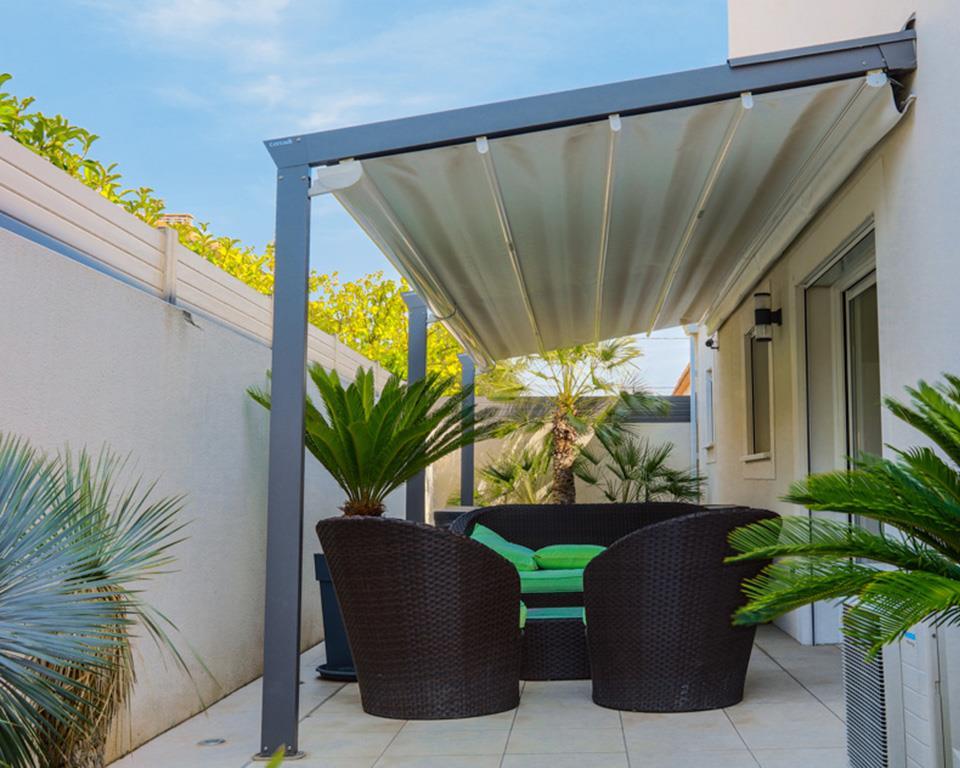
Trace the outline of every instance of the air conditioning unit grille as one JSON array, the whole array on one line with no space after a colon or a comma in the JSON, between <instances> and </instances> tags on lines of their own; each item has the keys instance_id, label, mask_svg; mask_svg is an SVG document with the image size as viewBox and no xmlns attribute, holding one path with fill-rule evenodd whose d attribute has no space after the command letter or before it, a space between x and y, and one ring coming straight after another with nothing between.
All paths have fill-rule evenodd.
<instances>
[{"instance_id":1,"label":"air conditioning unit grille","mask_svg":"<svg viewBox=\"0 0 960 768\"><path fill-rule=\"evenodd\" d=\"M885 768L889 767L883 657L879 654L868 660L865 646L845 637L843 644L843 664L846 711L847 749L850 768Z\"/></svg>"}]
</instances>

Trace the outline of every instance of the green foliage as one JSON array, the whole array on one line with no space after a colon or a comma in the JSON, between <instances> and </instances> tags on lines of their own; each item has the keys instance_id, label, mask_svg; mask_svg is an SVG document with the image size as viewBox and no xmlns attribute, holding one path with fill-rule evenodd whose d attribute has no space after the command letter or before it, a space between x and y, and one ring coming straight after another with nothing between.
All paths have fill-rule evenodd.
<instances>
[{"instance_id":1,"label":"green foliage","mask_svg":"<svg viewBox=\"0 0 960 768\"><path fill-rule=\"evenodd\" d=\"M113 477L122 464L107 452L94 462L83 452L75 461L68 453L49 459L21 440L0 436L0 761L1 765L58 767L74 765L77 755L101 752L113 716L127 700L135 677L130 642L134 623L139 623L159 642L173 648L162 625L167 621L150 609L141 596L142 582L161 572L171 561L169 550L176 542L179 499L150 500L152 485L142 489L136 484L122 494L113 493Z\"/></svg>"},{"instance_id":2,"label":"green foliage","mask_svg":"<svg viewBox=\"0 0 960 768\"><path fill-rule=\"evenodd\" d=\"M894 451L895 459L869 457L848 471L815 475L793 486L785 500L816 510L836 511L882 522L879 535L850 524L821 518L787 517L781 523L762 522L736 530L730 542L739 554L730 560L782 558L744 586L749 602L736 614L736 623L748 624L766 621L795 608L819 600L857 598L854 608L846 614L844 632L876 653L883 645L896 641L916 623L927 618L937 623L960 624L960 377L950 375L934 386L921 381L916 388L908 388L909 404L887 398L886 405L891 412L926 436L940 452L928 447ZM897 570L876 569L872 563L891 566Z\"/></svg>"},{"instance_id":3,"label":"green foliage","mask_svg":"<svg viewBox=\"0 0 960 768\"><path fill-rule=\"evenodd\" d=\"M654 446L647 438L639 438L625 431L600 428L595 433L604 453L584 447L574 466L575 473L581 480L601 490L607 501L617 503L663 501L699 501L703 480L696 472L671 468L668 463L674 447L670 442Z\"/></svg>"},{"instance_id":4,"label":"green foliage","mask_svg":"<svg viewBox=\"0 0 960 768\"><path fill-rule=\"evenodd\" d=\"M310 271L309 284L312 298L309 309L309 321L394 374L405 378L407 336L406 309L400 294L410 289L404 280L387 280L380 271L354 281L341 282L336 274L326 275ZM106 165L89 154L99 136L69 123L62 115L49 116L31 109L34 98L21 99L0 90L0 130L151 226L157 226L166 210L165 202L148 187L126 188L115 164ZM273 246L269 243L262 253L232 238L213 234L206 222L194 224L174 223L165 225L176 230L181 244L263 294L272 296L275 264ZM434 323L429 330L428 349L428 370L450 378L451 390L457 387L459 345L443 326ZM10 74L0 74L0 89L10 78Z\"/></svg>"},{"instance_id":5,"label":"green foliage","mask_svg":"<svg viewBox=\"0 0 960 768\"><path fill-rule=\"evenodd\" d=\"M553 478L550 492L551 500L557 503L574 503L576 499L574 467L578 453L600 424L611 430L618 429L623 416L633 411L660 408L660 400L642 390L636 376L636 362L642 353L630 337L579 345L529 357L516 363L522 366L511 381L509 376L493 394L494 399L514 401L521 395L535 395L545 399L548 405L546 410L534 408L518 409L518 415L505 429L533 432L549 429L548 441L552 457ZM532 382L525 387L520 384L523 376Z\"/></svg>"},{"instance_id":6,"label":"green foliage","mask_svg":"<svg viewBox=\"0 0 960 768\"><path fill-rule=\"evenodd\" d=\"M450 382L436 373L429 373L424 379L407 385L395 376L390 378L377 399L372 370L358 369L355 380L344 388L336 371L329 371L314 363L308 372L320 395L325 410L318 409L309 397L306 402L305 441L307 448L330 473L348 496L341 510L348 515L381 515L384 510L383 501L389 493L439 459L463 446L490 436L495 426L488 411L461 410L469 390L445 397ZM248 392L254 400L269 409L271 405L270 392L251 387Z\"/></svg>"},{"instance_id":7,"label":"green foliage","mask_svg":"<svg viewBox=\"0 0 960 768\"><path fill-rule=\"evenodd\" d=\"M480 480L476 495L478 503L484 505L513 503L524 504L542 504L548 501L551 488L551 447L548 441L542 441L537 445L530 445L514 439L495 460L479 469Z\"/></svg>"}]
</instances>

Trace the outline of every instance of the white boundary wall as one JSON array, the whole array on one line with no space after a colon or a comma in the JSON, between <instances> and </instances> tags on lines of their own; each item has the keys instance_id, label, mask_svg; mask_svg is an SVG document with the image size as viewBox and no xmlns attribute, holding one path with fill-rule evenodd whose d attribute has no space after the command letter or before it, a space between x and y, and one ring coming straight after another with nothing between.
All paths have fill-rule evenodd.
<instances>
[{"instance_id":1,"label":"white boundary wall","mask_svg":"<svg viewBox=\"0 0 960 768\"><path fill-rule=\"evenodd\" d=\"M207 705L261 674L267 468L267 413L244 394L248 385L263 385L270 364L271 298L263 296L113 204L5 136L0 136L0 212L79 251L72 259L0 225L0 432L16 432L44 449L108 446L135 459L134 473L160 479L159 494L186 494L187 541L177 547L177 571L149 585L147 599L179 625L183 651L191 647L213 672L216 684L194 664L194 672ZM119 729L112 753L125 752L200 710L201 704L190 682L148 642L137 643L139 681L133 699L131 721ZM312 458L308 458L306 484L303 647L322 639L317 592L312 573L312 553L318 549L313 527L318 518L335 514L341 491ZM351 377L358 366L372 363L312 327L308 357ZM401 493L391 503L391 513L403 513ZM378 383L387 375L377 368Z\"/></svg>"}]
</instances>

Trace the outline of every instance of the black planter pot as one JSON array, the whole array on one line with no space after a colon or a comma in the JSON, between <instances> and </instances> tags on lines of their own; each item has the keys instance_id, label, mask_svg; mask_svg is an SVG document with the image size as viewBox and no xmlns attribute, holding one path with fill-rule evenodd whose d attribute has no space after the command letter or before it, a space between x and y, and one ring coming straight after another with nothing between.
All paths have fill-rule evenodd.
<instances>
[{"instance_id":1,"label":"black planter pot","mask_svg":"<svg viewBox=\"0 0 960 768\"><path fill-rule=\"evenodd\" d=\"M316 578L319 584L321 598L326 656L326 663L320 665L315 669L322 678L341 681L356 681L353 657L348 643L341 613L325 556L321 554L315 554L314 558Z\"/></svg>"}]
</instances>

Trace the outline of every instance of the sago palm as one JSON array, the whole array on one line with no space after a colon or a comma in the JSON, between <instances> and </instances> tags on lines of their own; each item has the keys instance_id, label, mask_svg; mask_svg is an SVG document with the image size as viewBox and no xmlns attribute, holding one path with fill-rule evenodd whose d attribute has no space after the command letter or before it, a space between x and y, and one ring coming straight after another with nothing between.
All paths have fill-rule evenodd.
<instances>
[{"instance_id":1,"label":"sago palm","mask_svg":"<svg viewBox=\"0 0 960 768\"><path fill-rule=\"evenodd\" d=\"M792 487L785 500L815 510L828 510L882 522L881 533L872 533L850 522L790 515L779 522L758 523L733 532L730 543L740 554L730 560L781 558L744 586L749 602L735 615L736 624L760 623L814 601L853 598L851 608L845 615L844 634L875 652L904 635L914 625L923 620L953 624L960 622L960 383L960 377L949 375L935 386L922 381L914 388L908 388L909 404L887 398L885 405L894 415L926 436L936 446L894 450L892 459L872 457L859 461L852 470L812 476Z\"/></svg>"},{"instance_id":2,"label":"sago palm","mask_svg":"<svg viewBox=\"0 0 960 768\"><path fill-rule=\"evenodd\" d=\"M337 372L312 363L309 374L319 393L323 406L322 411L307 397L304 444L333 477L348 496L341 510L347 515L382 515L387 495L439 459L475 441L490 437L494 428L490 412L462 408L468 389L446 397L451 388L449 379L434 373L408 385L396 377L391 377L377 398L372 370L358 369L355 380L347 386L342 385ZM251 387L248 392L254 400L269 409L271 404L270 392Z\"/></svg>"}]
</instances>

